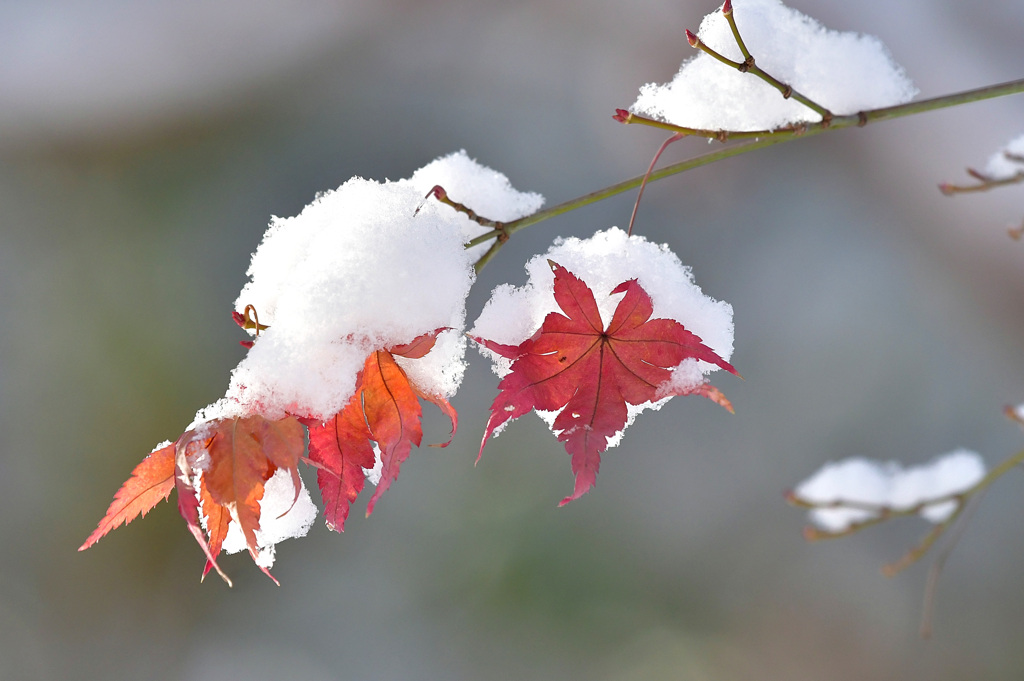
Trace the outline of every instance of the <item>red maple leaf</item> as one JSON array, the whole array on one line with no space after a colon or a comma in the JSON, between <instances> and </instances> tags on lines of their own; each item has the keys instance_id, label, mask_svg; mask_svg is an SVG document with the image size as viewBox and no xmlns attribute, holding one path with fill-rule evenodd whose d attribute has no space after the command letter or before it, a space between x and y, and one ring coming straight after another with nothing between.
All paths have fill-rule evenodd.
<instances>
[{"instance_id":1,"label":"red maple leaf","mask_svg":"<svg viewBox=\"0 0 1024 681\"><path fill-rule=\"evenodd\" d=\"M732 411L731 403L715 388L705 383L693 388L678 390L667 388L672 369L688 358L706 361L735 374L735 369L677 321L668 319L650 319L654 308L650 297L634 279L619 284L610 294L623 294L606 329L591 289L568 270L549 260L554 274L554 298L564 314L550 312L535 335L515 347L477 338L473 339L512 361L511 372L501 380L480 448L480 455L491 435L502 425L532 410L559 411L552 427L570 455L576 485L572 494L561 501L560 506L580 497L594 485L600 464L600 453L607 449L608 439L622 431L628 419L627 404L638 405L675 395L702 394Z\"/></svg>"},{"instance_id":2,"label":"red maple leaf","mask_svg":"<svg viewBox=\"0 0 1024 681\"><path fill-rule=\"evenodd\" d=\"M395 354L414 360L425 356L434 346L437 334L444 329L437 329L408 343L370 354L357 378L356 391L344 409L326 422L304 419L310 433L310 459L318 468L318 480L325 506L326 522L331 529L342 531L351 505L365 485L365 469L373 469L375 458L373 443L377 445L382 463L381 477L367 507L367 515L371 514L376 502L398 476L401 465L407 458L413 445L419 446L422 440L420 397L436 404L452 420L452 436L457 428L457 414L446 399L423 391L410 382L405 372L394 359Z\"/></svg>"},{"instance_id":3,"label":"red maple leaf","mask_svg":"<svg viewBox=\"0 0 1024 681\"><path fill-rule=\"evenodd\" d=\"M365 485L365 469L372 469L376 461L370 435L361 406L361 398L358 391L342 411L325 423L314 419L302 419L309 429L309 458L318 469L317 478L323 501L325 520L329 528L342 531L351 506Z\"/></svg>"}]
</instances>

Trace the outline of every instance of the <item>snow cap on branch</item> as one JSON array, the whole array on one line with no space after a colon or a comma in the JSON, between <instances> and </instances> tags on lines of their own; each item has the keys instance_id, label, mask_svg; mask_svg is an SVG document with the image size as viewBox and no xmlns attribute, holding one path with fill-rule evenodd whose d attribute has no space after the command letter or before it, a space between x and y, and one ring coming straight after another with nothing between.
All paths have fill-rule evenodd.
<instances>
[{"instance_id":1,"label":"snow cap on branch","mask_svg":"<svg viewBox=\"0 0 1024 681\"><path fill-rule=\"evenodd\" d=\"M783 5L780 0L737 0L733 3L736 25L757 66L836 115L852 114L863 110L900 104L908 101L918 92L900 66L894 62L879 38L858 33L831 31L813 19ZM702 51L684 64L673 80L666 85L646 84L631 110L681 126L701 129L738 131L772 129L795 123L820 121L822 116L795 100L783 98L780 92L754 75L727 66ZM745 61L725 16L718 9L705 17L697 34L701 41L717 52L736 62Z\"/></svg>"},{"instance_id":2,"label":"snow cap on branch","mask_svg":"<svg viewBox=\"0 0 1024 681\"><path fill-rule=\"evenodd\" d=\"M1021 135L1010 142L989 158L984 173L987 177L993 180L1009 180L1024 171L1024 135Z\"/></svg>"},{"instance_id":3,"label":"snow cap on branch","mask_svg":"<svg viewBox=\"0 0 1024 681\"><path fill-rule=\"evenodd\" d=\"M635 278L653 301L653 318L673 318L698 337L727 362L733 351L732 305L707 297L694 282L692 273L667 246L653 243L640 236L629 236L619 228L613 227L586 239L558 238L545 254L533 257L525 266L530 279L522 288L503 283L494 289L489 300L469 334L502 344L518 345L535 333L549 313L560 311L553 292L554 275L548 261L554 261L583 280L593 292L603 321L607 326L622 295L608 295L621 283ZM695 359L685 359L672 373L672 377L663 392L692 389L704 383L706 375L720 368L713 364ZM492 360L495 373L502 377L509 372L511 361L479 345L480 352ZM661 400L635 406L630 404L627 425L642 411L648 408L658 409L665 401ZM555 415L538 412L550 422ZM607 446L614 446L619 438L614 438Z\"/></svg>"},{"instance_id":4,"label":"snow cap on branch","mask_svg":"<svg viewBox=\"0 0 1024 681\"><path fill-rule=\"evenodd\" d=\"M886 511L904 512L919 507L921 516L933 523L942 523L958 509L955 499L928 503L961 493L979 482L985 476L985 464L977 453L961 449L936 458L926 464L904 468L897 462L879 462L857 457L829 463L794 489L793 496L797 502L817 507L809 511L810 520L821 529L831 533L843 532L852 526L877 519Z\"/></svg>"},{"instance_id":5,"label":"snow cap on branch","mask_svg":"<svg viewBox=\"0 0 1024 681\"><path fill-rule=\"evenodd\" d=\"M197 414L197 422L258 412L272 418L286 414L327 419L341 409L354 392L356 376L370 352L409 342L425 333L444 327L429 355L413 361L398 358L411 379L422 388L440 396L453 395L464 375L464 302L474 278L472 253L463 248L466 241L483 230L465 215L424 195L439 183L462 203L510 220L535 210L544 201L539 195L516 192L504 175L479 165L462 151L433 161L407 180L378 182L354 177L337 189L319 194L297 217L273 219L253 257L248 272L249 278L234 306L239 313L253 305L260 324L268 326L233 373L226 397Z\"/></svg>"}]
</instances>

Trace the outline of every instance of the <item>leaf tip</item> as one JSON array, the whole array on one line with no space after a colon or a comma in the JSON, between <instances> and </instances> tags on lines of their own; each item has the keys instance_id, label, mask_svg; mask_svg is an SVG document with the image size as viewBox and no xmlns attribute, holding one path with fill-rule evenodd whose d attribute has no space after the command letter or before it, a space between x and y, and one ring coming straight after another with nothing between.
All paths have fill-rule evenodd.
<instances>
[{"instance_id":1,"label":"leaf tip","mask_svg":"<svg viewBox=\"0 0 1024 681\"><path fill-rule=\"evenodd\" d=\"M281 586L280 582L273 576L267 567L260 566L261 571L274 582L275 585L279 587Z\"/></svg>"}]
</instances>

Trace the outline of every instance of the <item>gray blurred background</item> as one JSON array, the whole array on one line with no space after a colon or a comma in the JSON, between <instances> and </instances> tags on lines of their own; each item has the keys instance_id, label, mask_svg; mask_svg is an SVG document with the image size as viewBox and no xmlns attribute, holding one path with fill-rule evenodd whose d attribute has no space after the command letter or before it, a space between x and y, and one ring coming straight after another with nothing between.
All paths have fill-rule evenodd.
<instances>
[{"instance_id":1,"label":"gray blurred background","mask_svg":"<svg viewBox=\"0 0 1024 681\"><path fill-rule=\"evenodd\" d=\"M1024 188L946 199L935 190L1024 131L1024 95L782 145L659 182L648 189L637 231L673 247L708 294L734 304L737 334L734 363L746 380L723 376L715 382L737 406L735 416L694 397L643 415L605 460L596 490L562 510L555 506L573 485L567 456L536 417L520 419L472 466L496 381L477 354L455 400L462 427L453 447L416 450L371 519L363 520L364 494L343 536L317 524L308 537L279 546L275 587L243 554L223 560L236 588L199 577L204 559L170 503L76 554L131 468L159 441L177 436L199 408L219 397L244 350L229 311L269 217L295 215L315 194L355 176L396 179L460 147L553 204L642 172L664 135L610 120L646 81L668 81L691 51L683 37L714 5L690 0L471 2L221 0L217 2L6 0L0 11L0 679L393 679L784 680L1020 678L1024 674L1021 476L1010 475L988 494L948 563L938 593L933 640L916 636L928 561L891 580L878 572L925 534L923 521L902 520L835 543L805 544L803 513L784 504L783 492L828 460L854 455L919 462L961 446L978 450L991 465L1022 447L1021 433L1000 415L1004 404L1024 401L1024 246L1005 236L1024 216ZM1018 2L793 0L791 4L834 28L878 34L927 97L1024 76L1024 5ZM469 302L472 320L495 283L524 281L522 263L558 235L581 235L628 222L632 193L534 227L516 236L479 280ZM674 144L666 162L705 152L706 141ZM447 422L428 406L427 439L443 439Z\"/></svg>"}]
</instances>

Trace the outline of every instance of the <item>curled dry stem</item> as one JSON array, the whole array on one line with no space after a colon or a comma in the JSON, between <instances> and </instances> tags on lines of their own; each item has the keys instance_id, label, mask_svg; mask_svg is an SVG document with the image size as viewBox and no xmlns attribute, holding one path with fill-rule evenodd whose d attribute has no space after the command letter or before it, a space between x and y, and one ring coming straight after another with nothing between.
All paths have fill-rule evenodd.
<instances>
[{"instance_id":1,"label":"curled dry stem","mask_svg":"<svg viewBox=\"0 0 1024 681\"><path fill-rule=\"evenodd\" d=\"M244 313L241 314L236 311L232 311L232 317L238 326L246 330L250 330L255 329L255 334L257 338L262 331L270 327L260 323L257 311L254 305L250 304L244 308ZM254 340L243 340L238 342L245 348L252 348L254 344Z\"/></svg>"}]
</instances>

